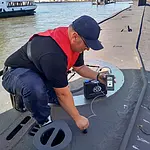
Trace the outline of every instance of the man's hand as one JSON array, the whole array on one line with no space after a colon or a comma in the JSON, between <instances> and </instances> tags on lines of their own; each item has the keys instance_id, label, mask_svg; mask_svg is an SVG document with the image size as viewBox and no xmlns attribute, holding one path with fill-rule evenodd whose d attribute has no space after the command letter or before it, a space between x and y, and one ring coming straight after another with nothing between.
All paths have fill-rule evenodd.
<instances>
[{"instance_id":1,"label":"man's hand","mask_svg":"<svg viewBox=\"0 0 150 150\"><path fill-rule=\"evenodd\" d=\"M98 78L98 79L100 82L101 83L105 85L107 84L106 81L107 83L106 74L102 73L99 73Z\"/></svg>"},{"instance_id":2,"label":"man's hand","mask_svg":"<svg viewBox=\"0 0 150 150\"><path fill-rule=\"evenodd\" d=\"M100 72L99 73L98 79L102 84L106 85L107 84L106 81L107 83L106 74L107 76L110 72L109 68L102 68Z\"/></svg>"},{"instance_id":3,"label":"man's hand","mask_svg":"<svg viewBox=\"0 0 150 150\"><path fill-rule=\"evenodd\" d=\"M76 124L79 129L82 130L87 129L89 125L89 122L87 118L83 116L80 115L76 107L75 106L72 94L70 91L69 87L67 86L63 88L54 88L55 91L58 98L60 104L67 113L72 117Z\"/></svg>"},{"instance_id":4,"label":"man's hand","mask_svg":"<svg viewBox=\"0 0 150 150\"><path fill-rule=\"evenodd\" d=\"M75 119L75 122L78 128L82 131L88 128L89 124L89 120L85 117L80 115L79 117Z\"/></svg>"},{"instance_id":5,"label":"man's hand","mask_svg":"<svg viewBox=\"0 0 150 150\"><path fill-rule=\"evenodd\" d=\"M108 68L102 68L100 72L99 71L100 75L99 73L98 79L102 84L106 85L107 84L107 80L106 76L110 74L110 69ZM114 76L114 83L116 83L116 78Z\"/></svg>"}]
</instances>

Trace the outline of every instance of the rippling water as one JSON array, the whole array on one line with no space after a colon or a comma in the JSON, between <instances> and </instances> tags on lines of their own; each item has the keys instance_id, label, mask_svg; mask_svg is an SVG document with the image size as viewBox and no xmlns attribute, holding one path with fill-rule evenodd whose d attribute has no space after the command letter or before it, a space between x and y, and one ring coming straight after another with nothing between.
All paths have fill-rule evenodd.
<instances>
[{"instance_id":1,"label":"rippling water","mask_svg":"<svg viewBox=\"0 0 150 150\"><path fill-rule=\"evenodd\" d=\"M89 15L93 17L99 22L117 12L130 6L130 2L124 2L116 3L105 5L101 5L97 7L96 5L92 5L91 2L74 2L70 3L45 3L37 4L38 6L36 10L36 14L32 16L14 17L15 18L0 19L0 70L3 66L3 62L7 57L9 55L15 51L26 42L31 35L37 32L46 30L49 28L53 28L59 26L65 26L71 24L72 21L76 18L82 15Z\"/></svg>"}]
</instances>

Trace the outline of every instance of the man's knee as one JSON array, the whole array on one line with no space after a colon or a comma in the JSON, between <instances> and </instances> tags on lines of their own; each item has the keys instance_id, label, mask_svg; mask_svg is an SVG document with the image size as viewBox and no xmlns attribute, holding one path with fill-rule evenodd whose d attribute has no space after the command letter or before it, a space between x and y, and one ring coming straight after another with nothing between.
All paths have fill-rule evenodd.
<instances>
[{"instance_id":1,"label":"man's knee","mask_svg":"<svg viewBox=\"0 0 150 150\"><path fill-rule=\"evenodd\" d=\"M36 99L37 100L42 98L45 97L46 92L46 88L42 86L38 85L40 86L33 84L31 84L25 87L23 87L22 91L22 95L24 98L29 97L31 97L31 99Z\"/></svg>"}]
</instances>

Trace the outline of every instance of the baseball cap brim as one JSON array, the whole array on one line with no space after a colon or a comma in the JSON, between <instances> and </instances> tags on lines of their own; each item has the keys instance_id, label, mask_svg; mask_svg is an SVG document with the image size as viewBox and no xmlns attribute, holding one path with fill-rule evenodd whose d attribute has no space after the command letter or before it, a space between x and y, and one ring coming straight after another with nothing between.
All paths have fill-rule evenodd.
<instances>
[{"instance_id":1,"label":"baseball cap brim","mask_svg":"<svg viewBox=\"0 0 150 150\"><path fill-rule=\"evenodd\" d=\"M84 38L85 42L86 42L87 46L94 50L100 50L104 48L99 40L89 40Z\"/></svg>"}]
</instances>

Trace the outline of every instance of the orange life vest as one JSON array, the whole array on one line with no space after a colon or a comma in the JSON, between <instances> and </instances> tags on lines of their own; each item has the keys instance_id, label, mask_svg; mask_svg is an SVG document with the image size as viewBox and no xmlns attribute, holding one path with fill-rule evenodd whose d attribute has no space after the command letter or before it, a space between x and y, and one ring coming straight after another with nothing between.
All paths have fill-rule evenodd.
<instances>
[{"instance_id":1,"label":"orange life vest","mask_svg":"<svg viewBox=\"0 0 150 150\"><path fill-rule=\"evenodd\" d=\"M78 52L74 52L71 50L69 37L68 36L68 27L60 27L58 28L57 28L53 30L48 30L44 32L41 32L32 36L30 39L30 40L36 35L45 36L49 36L53 38L63 51L67 57L68 64L67 69L69 70L75 63L79 55L79 53Z\"/></svg>"}]
</instances>

